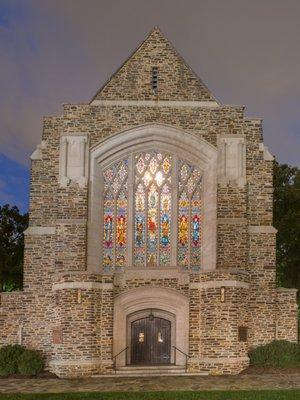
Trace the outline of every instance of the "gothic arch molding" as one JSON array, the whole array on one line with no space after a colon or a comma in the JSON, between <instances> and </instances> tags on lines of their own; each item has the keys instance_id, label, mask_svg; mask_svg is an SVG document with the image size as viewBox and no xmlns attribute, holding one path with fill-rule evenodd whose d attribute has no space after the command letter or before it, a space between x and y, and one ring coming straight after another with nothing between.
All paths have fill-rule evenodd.
<instances>
[{"instance_id":1,"label":"gothic arch molding","mask_svg":"<svg viewBox=\"0 0 300 400\"><path fill-rule=\"evenodd\" d=\"M99 271L100 249L99 243L101 222L99 212L102 208L101 199L101 170L110 163L121 159L125 157L133 151L144 151L155 148L166 151L171 151L183 157L198 166L203 175L203 240L202 251L201 270L206 271L215 269L216 265L216 202L217 180L217 149L207 142L194 134L177 128L162 124L147 124L119 132L112 135L91 148L90 155L90 182L88 230L88 245L87 260L88 270L95 272ZM133 244L129 241L128 246Z\"/></svg>"}]
</instances>

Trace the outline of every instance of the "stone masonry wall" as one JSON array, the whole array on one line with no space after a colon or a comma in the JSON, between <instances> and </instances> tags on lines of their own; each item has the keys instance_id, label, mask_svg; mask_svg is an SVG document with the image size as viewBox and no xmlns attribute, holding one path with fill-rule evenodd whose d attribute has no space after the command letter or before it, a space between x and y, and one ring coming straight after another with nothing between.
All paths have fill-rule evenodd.
<instances>
[{"instance_id":1,"label":"stone masonry wall","mask_svg":"<svg viewBox=\"0 0 300 400\"><path fill-rule=\"evenodd\" d=\"M228 374L237 373L244 369L249 363L247 355L248 346L246 342L240 342L238 338L238 328L241 326L248 326L247 313L245 312L247 308L247 295L249 283L247 274L241 270L237 272L225 270L209 273L191 276L190 313L190 336L189 340L190 348L189 353L191 357L189 363L189 371L194 372L217 374ZM224 298L221 297L221 289L224 289L225 293Z\"/></svg>"},{"instance_id":2,"label":"stone masonry wall","mask_svg":"<svg viewBox=\"0 0 300 400\"><path fill-rule=\"evenodd\" d=\"M296 299L297 293L297 289L277 288L277 297L276 330L277 328L276 336L277 340L287 340L293 342L298 342L298 328L297 319L298 309Z\"/></svg>"},{"instance_id":3,"label":"stone masonry wall","mask_svg":"<svg viewBox=\"0 0 300 400\"><path fill-rule=\"evenodd\" d=\"M156 28L137 51L96 95L90 104L64 104L62 116L44 117L41 149L31 162L30 219L25 242L24 293L1 294L0 319L0 344L21 342L42 352L50 369L62 376L72 377L111 372L113 359L112 337L114 296L140 286L172 288L190 298L190 322L189 345L191 358L189 368L191 372L237 373L247 366L248 360L246 354L248 348L277 339L297 340L295 292L275 289L275 231L272 227L272 162L262 142L262 120L245 118L243 106L221 106ZM100 274L91 274L86 270L89 185L68 184L63 187L59 181L59 163L61 134L87 134L89 141L89 150L102 141L122 131L150 123L169 125L195 135L216 147L220 137L244 138L246 149L246 184L238 184L231 182L219 184L217 194L217 269L214 273L190 275L190 282L174 278L133 278L106 276ZM238 326L248 326L248 343L237 342ZM151 69L158 66L159 75L157 92L151 89ZM225 282L226 300L220 303L220 282Z\"/></svg>"}]
</instances>

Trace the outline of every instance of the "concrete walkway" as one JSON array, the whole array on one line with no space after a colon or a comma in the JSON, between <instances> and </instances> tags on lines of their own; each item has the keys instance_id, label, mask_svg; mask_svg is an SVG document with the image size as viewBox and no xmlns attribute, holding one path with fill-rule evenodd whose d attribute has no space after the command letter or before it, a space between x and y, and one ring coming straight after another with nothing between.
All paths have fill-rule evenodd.
<instances>
[{"instance_id":1,"label":"concrete walkway","mask_svg":"<svg viewBox=\"0 0 300 400\"><path fill-rule=\"evenodd\" d=\"M295 371L285 371L273 373L246 373L236 376L220 376L216 377L210 376L180 376L132 378L120 377L107 377L83 379L0 379L0 393L14 393L18 392L29 393L59 393L63 392L122 391L171 391L180 390L187 391L216 390L232 390L293 389L300 389L300 369Z\"/></svg>"}]
</instances>

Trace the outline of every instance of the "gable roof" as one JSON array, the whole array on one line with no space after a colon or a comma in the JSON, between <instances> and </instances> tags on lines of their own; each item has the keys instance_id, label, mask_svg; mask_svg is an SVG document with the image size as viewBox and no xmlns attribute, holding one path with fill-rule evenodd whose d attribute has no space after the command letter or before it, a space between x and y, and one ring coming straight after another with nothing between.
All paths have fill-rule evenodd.
<instances>
[{"instance_id":1,"label":"gable roof","mask_svg":"<svg viewBox=\"0 0 300 400\"><path fill-rule=\"evenodd\" d=\"M93 98L91 103L95 100L148 100L181 101L217 101L202 81L188 65L162 33L159 28L155 27L140 45L100 89ZM152 88L152 67L158 67L158 89L155 93Z\"/></svg>"}]
</instances>

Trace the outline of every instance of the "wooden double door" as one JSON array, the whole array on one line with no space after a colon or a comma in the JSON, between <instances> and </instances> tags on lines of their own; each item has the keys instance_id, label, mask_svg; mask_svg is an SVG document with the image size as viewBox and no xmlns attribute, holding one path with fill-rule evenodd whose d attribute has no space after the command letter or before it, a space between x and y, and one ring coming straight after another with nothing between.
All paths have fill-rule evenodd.
<instances>
[{"instance_id":1,"label":"wooden double door","mask_svg":"<svg viewBox=\"0 0 300 400\"><path fill-rule=\"evenodd\" d=\"M171 322L165 319L152 316L143 318L139 319L131 323L131 364L151 365L162 364L171 364Z\"/></svg>"}]
</instances>

